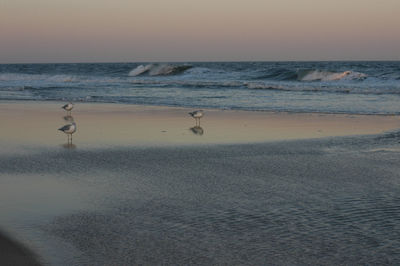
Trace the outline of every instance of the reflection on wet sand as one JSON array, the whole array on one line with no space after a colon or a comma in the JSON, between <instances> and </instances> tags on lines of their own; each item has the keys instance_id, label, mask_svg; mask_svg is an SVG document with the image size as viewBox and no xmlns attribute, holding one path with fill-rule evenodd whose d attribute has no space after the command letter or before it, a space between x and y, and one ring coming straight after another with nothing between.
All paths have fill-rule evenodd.
<instances>
[{"instance_id":1,"label":"reflection on wet sand","mask_svg":"<svg viewBox=\"0 0 400 266\"><path fill-rule=\"evenodd\" d=\"M68 116L64 116L63 119L67 122L72 122L70 123L74 122L74 119L72 115L66 115Z\"/></svg>"},{"instance_id":2,"label":"reflection on wet sand","mask_svg":"<svg viewBox=\"0 0 400 266\"><path fill-rule=\"evenodd\" d=\"M190 128L191 132L196 135L200 135L200 136L204 134L204 129L202 127L198 126L193 126L195 127Z\"/></svg>"},{"instance_id":3,"label":"reflection on wet sand","mask_svg":"<svg viewBox=\"0 0 400 266\"><path fill-rule=\"evenodd\" d=\"M55 147L67 143L60 132L55 134L55 130L73 122L79 125L79 134L73 134L74 142L79 148L88 147L98 147L106 145L124 146L128 143L135 146L162 145L200 144L264 142L269 141L292 139L317 138L334 136L368 134L374 134L398 128L399 118L392 116L361 116L306 114L296 114L257 112L207 110L207 120L202 122L203 135L197 134L202 132L198 128L190 129L196 126L188 115L189 110L181 108L136 106L104 104L79 104L79 111L75 106L73 117L63 118L67 115L59 103L30 103L5 103L0 105L0 120L2 121L1 140L20 145L37 145ZM5 152L3 146L0 153Z\"/></svg>"},{"instance_id":4,"label":"reflection on wet sand","mask_svg":"<svg viewBox=\"0 0 400 266\"><path fill-rule=\"evenodd\" d=\"M200 125L200 120L203 116L204 114L203 110L195 110L197 111L189 112L189 115L193 117L195 119L195 123L196 123L194 127L190 128L191 132L196 135L198 135L200 136L204 134L204 130Z\"/></svg>"},{"instance_id":5,"label":"reflection on wet sand","mask_svg":"<svg viewBox=\"0 0 400 266\"><path fill-rule=\"evenodd\" d=\"M63 132L67 135L67 143L62 145L65 148L76 148L76 145L72 144L72 134L76 132L77 128L74 118L71 114L71 112L74 106L71 102L68 103L61 107L67 111L67 115L63 117L64 121L69 122L71 123L65 125L62 127L57 130L59 130Z\"/></svg>"},{"instance_id":6,"label":"reflection on wet sand","mask_svg":"<svg viewBox=\"0 0 400 266\"><path fill-rule=\"evenodd\" d=\"M71 142L73 141L60 145L64 148L69 149L75 149L77 146L76 145Z\"/></svg>"}]
</instances>

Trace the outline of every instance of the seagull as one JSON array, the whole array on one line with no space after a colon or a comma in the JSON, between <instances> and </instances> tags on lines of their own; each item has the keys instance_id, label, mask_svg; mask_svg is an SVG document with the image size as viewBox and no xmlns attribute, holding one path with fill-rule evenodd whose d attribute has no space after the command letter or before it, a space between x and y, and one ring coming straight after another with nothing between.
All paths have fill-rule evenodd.
<instances>
[{"instance_id":1,"label":"seagull","mask_svg":"<svg viewBox=\"0 0 400 266\"><path fill-rule=\"evenodd\" d=\"M65 125L62 127L57 130L59 130L65 133L66 135L67 133L68 138L68 142L70 141L69 139L71 139L71 144L72 142L72 134L76 132L77 127L75 122L73 122L73 123Z\"/></svg>"},{"instance_id":2,"label":"seagull","mask_svg":"<svg viewBox=\"0 0 400 266\"><path fill-rule=\"evenodd\" d=\"M70 101L69 103L68 103L61 107L68 112L69 112L70 115L71 113L71 112L74 106L73 105Z\"/></svg>"},{"instance_id":3,"label":"seagull","mask_svg":"<svg viewBox=\"0 0 400 266\"><path fill-rule=\"evenodd\" d=\"M200 120L203 116L204 115L203 110L195 110L197 111L189 112L189 113L196 121L196 127L197 125L197 121L198 119L199 123L198 125L200 126Z\"/></svg>"}]
</instances>

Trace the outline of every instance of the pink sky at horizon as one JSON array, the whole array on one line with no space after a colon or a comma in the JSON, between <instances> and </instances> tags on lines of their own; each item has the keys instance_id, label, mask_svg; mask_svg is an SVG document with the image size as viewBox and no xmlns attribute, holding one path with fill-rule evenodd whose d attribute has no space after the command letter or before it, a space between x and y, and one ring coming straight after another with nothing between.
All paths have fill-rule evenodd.
<instances>
[{"instance_id":1,"label":"pink sky at horizon","mask_svg":"<svg viewBox=\"0 0 400 266\"><path fill-rule=\"evenodd\" d=\"M182 0L156 0L140 1L118 0L113 1L99 0L70 1L48 0L0 0L0 63L47 62L122 62L145 61L248 61L303 60L400 60L400 36L398 28L400 24L400 0L335 0L250 0L246 1L224 0L204 0L200 1Z\"/></svg>"}]
</instances>

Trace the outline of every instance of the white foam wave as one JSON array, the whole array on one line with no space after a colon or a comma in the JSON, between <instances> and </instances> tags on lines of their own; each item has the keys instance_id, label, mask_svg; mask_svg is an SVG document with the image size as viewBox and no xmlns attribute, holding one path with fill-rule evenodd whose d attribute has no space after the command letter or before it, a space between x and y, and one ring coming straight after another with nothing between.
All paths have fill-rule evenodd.
<instances>
[{"instance_id":1,"label":"white foam wave","mask_svg":"<svg viewBox=\"0 0 400 266\"><path fill-rule=\"evenodd\" d=\"M150 76L157 76L168 75L177 74L182 72L192 67L189 65L182 65L160 64L149 64L147 65L140 65L134 69L129 72L129 76L139 76L144 74L148 74Z\"/></svg>"},{"instance_id":2,"label":"white foam wave","mask_svg":"<svg viewBox=\"0 0 400 266\"><path fill-rule=\"evenodd\" d=\"M151 64L144 66L145 65L140 65L134 69L130 71L129 76L138 76L147 72L151 69L152 65Z\"/></svg>"},{"instance_id":3,"label":"white foam wave","mask_svg":"<svg viewBox=\"0 0 400 266\"><path fill-rule=\"evenodd\" d=\"M363 73L350 71L338 72L334 72L318 70L308 70L304 71L298 71L298 80L303 81L336 81L345 79L346 80L362 80L368 77L367 76L367 75Z\"/></svg>"}]
</instances>

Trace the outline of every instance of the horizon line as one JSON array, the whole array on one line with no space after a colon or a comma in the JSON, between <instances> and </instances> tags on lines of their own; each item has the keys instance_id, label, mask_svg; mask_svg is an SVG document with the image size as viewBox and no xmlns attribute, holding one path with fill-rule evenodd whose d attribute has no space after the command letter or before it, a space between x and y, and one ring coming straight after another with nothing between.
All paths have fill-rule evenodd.
<instances>
[{"instance_id":1,"label":"horizon line","mask_svg":"<svg viewBox=\"0 0 400 266\"><path fill-rule=\"evenodd\" d=\"M0 63L0 65L36 64L115 64L146 63L247 63L258 62L262 63L263 62L267 63L282 62L400 62L400 59L362 59L352 60L334 59L329 60L227 60L220 60L222 61L214 60L206 60L186 61L182 60L170 61L163 60L157 61L153 60L147 61L95 61L89 62L91 61L71 62L26 62L4 63Z\"/></svg>"}]
</instances>

